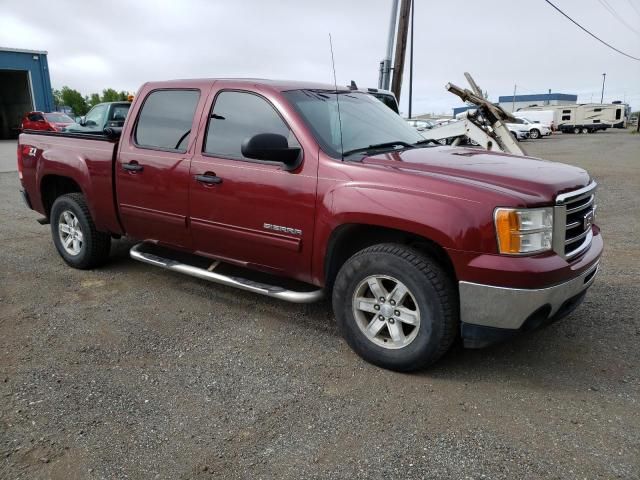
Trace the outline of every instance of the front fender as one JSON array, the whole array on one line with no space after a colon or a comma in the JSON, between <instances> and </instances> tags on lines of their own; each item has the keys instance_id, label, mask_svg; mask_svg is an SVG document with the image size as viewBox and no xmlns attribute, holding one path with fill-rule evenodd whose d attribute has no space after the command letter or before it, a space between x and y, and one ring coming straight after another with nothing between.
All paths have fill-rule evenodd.
<instances>
[{"instance_id":1,"label":"front fender","mask_svg":"<svg viewBox=\"0 0 640 480\"><path fill-rule=\"evenodd\" d=\"M315 252L319 255L314 255L314 274L324 270L322 262L326 256L330 237L335 229L346 224L360 224L378 226L407 232L430 240L446 249L487 252L495 252L496 244L492 220L492 207L478 201L457 197L433 193L428 193L395 187L351 183L341 185L326 193L322 202L319 206Z\"/></svg>"}]
</instances>

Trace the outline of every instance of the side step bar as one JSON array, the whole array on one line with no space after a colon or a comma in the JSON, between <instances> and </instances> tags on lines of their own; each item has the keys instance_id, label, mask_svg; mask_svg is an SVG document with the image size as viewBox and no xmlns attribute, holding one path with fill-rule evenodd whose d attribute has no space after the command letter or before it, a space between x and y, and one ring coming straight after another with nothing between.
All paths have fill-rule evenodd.
<instances>
[{"instance_id":1,"label":"side step bar","mask_svg":"<svg viewBox=\"0 0 640 480\"><path fill-rule=\"evenodd\" d=\"M324 291L321 289L305 292L293 291L278 286L261 283L247 279L219 274L209 270L182 263L172 259L161 257L155 254L143 251L144 243L139 243L132 247L130 251L131 258L146 263L216 283L234 287L255 293L295 303L311 303L320 300L323 296Z\"/></svg>"}]
</instances>

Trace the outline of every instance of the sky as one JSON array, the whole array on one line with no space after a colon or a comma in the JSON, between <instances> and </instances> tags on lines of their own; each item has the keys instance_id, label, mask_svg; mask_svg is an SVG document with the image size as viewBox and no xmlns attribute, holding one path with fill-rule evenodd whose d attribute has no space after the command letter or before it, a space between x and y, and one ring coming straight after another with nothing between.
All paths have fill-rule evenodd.
<instances>
[{"instance_id":1,"label":"sky","mask_svg":"<svg viewBox=\"0 0 640 480\"><path fill-rule=\"evenodd\" d=\"M77 0L0 0L0 47L47 50L53 88L69 86L87 94L109 87L134 93L144 81L183 78L214 77L252 77L303 80L333 83L329 39L332 35L337 82L345 86L353 79L359 87L377 87L380 62L386 50L392 0L175 0L97 1ZM603 73L607 73L604 101L625 100L637 111L640 107L640 63L614 52L580 30L542 0L446 0L415 0L413 113L448 113L462 102L443 88L447 82L467 87L464 72L469 72L493 102L501 95L518 94L556 92L578 94L578 102L600 101ZM596 35L626 53L640 58L640 0L553 0L556 5ZM400 106L405 115L408 109L408 49Z\"/></svg>"}]
</instances>

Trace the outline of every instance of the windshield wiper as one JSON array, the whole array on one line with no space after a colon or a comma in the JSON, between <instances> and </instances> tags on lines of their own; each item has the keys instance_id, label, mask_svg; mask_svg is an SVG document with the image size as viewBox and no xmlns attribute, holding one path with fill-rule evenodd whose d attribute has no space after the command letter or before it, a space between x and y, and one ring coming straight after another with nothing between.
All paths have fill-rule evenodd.
<instances>
[{"instance_id":1,"label":"windshield wiper","mask_svg":"<svg viewBox=\"0 0 640 480\"><path fill-rule=\"evenodd\" d=\"M414 143L414 145L425 145L431 143L435 145L441 146L441 144L437 141L433 139L422 139L424 140L420 140Z\"/></svg>"},{"instance_id":2,"label":"windshield wiper","mask_svg":"<svg viewBox=\"0 0 640 480\"><path fill-rule=\"evenodd\" d=\"M343 156L346 156L357 153L366 152L373 150L391 148L391 147L400 146L404 148L414 148L416 144L410 144L406 142L402 141L392 141L388 142L370 145L367 147L363 147L346 151L347 152L343 152Z\"/></svg>"}]
</instances>

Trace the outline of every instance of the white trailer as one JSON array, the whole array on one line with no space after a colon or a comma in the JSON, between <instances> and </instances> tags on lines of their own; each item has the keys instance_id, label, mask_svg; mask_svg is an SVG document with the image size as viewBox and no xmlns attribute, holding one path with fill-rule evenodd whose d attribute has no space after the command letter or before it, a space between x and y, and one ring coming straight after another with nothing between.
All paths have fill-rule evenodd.
<instances>
[{"instance_id":1,"label":"white trailer","mask_svg":"<svg viewBox=\"0 0 640 480\"><path fill-rule=\"evenodd\" d=\"M558 129L565 133L591 133L625 124L624 104L603 104L591 103L586 104L549 105L541 107L529 107L520 110L516 113L527 115L531 112L552 111L554 116L554 123Z\"/></svg>"}]
</instances>

